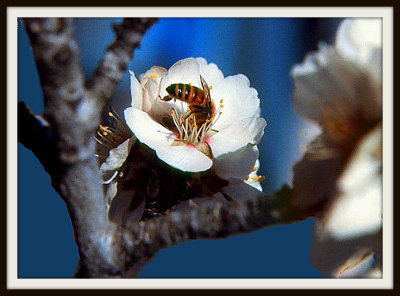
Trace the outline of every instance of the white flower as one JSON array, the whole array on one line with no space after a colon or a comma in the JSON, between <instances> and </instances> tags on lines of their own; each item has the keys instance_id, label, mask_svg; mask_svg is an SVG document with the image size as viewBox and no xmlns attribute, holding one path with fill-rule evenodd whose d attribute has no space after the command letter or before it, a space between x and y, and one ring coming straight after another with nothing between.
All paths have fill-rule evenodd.
<instances>
[{"instance_id":1,"label":"white flower","mask_svg":"<svg viewBox=\"0 0 400 296\"><path fill-rule=\"evenodd\" d=\"M263 191L263 189L260 183L261 182L265 180L264 176L260 176L258 175L258 171L260 166L260 162L257 158L257 160L253 169L249 175L245 180L245 184L246 183L259 190L259 191Z\"/></svg>"},{"instance_id":2,"label":"white flower","mask_svg":"<svg viewBox=\"0 0 400 296\"><path fill-rule=\"evenodd\" d=\"M257 145L261 139L266 122L260 115L259 100L256 89L250 87L248 78L241 74L224 78L222 73L215 64L209 64L202 58L189 58L176 62L169 70L159 67L153 67L141 76L140 83L131 71L132 107L126 109L124 113L126 122L138 140L155 150L158 158L177 169L188 172L200 172L208 170L212 167L216 174L224 178L232 177L244 180L252 170L258 157ZM187 103L180 100L172 99L168 102L161 99L168 95L166 88L174 84L182 84L191 85L202 90L200 76L204 78L209 87L213 107L211 117L198 127L195 114L190 114Z\"/></svg>"},{"instance_id":3,"label":"white flower","mask_svg":"<svg viewBox=\"0 0 400 296\"><path fill-rule=\"evenodd\" d=\"M292 75L295 88L293 98L294 107L297 112L319 125L322 132L309 146L304 158L294 166L293 186L294 190L294 205L299 211L320 216L315 221L311 250L311 262L324 276L331 277L350 276L354 277L369 276L380 274L382 212L381 208L382 196L381 189L382 185L381 174L382 163L381 152L382 89L381 62L382 49L381 42L381 19L353 19L342 22L337 33L335 47L321 44L318 52L308 55L303 63L292 68ZM373 273L367 273L368 267L374 266L374 260L376 267Z\"/></svg>"}]
</instances>

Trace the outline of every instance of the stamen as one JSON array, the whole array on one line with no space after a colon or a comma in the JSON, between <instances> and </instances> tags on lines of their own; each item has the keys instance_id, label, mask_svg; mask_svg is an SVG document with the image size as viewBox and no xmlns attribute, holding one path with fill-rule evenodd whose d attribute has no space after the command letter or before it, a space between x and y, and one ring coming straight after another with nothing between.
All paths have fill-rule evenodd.
<instances>
[{"instance_id":1,"label":"stamen","mask_svg":"<svg viewBox=\"0 0 400 296\"><path fill-rule=\"evenodd\" d=\"M205 119L205 121L200 124L196 122L196 114L190 109L190 105L180 99L179 101L181 105L179 109L177 108L176 104L180 104L174 100L171 114L170 114L177 129L179 133L179 139L177 133L175 141L180 142L188 144L191 144L195 146L201 143L205 143L205 139L209 137L208 133L217 120L218 120L222 113L220 110L224 107L222 103L223 101L221 98L220 103L221 103L215 113L217 116L210 118Z\"/></svg>"},{"instance_id":2,"label":"stamen","mask_svg":"<svg viewBox=\"0 0 400 296\"><path fill-rule=\"evenodd\" d=\"M157 75L153 73L154 74L149 75L152 77L150 78L156 79L157 77Z\"/></svg>"}]
</instances>

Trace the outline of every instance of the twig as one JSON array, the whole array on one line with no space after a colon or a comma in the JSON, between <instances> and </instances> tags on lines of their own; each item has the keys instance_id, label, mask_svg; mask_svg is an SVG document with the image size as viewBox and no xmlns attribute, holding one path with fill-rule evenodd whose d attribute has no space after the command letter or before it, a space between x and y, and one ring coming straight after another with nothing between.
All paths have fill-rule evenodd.
<instances>
[{"instance_id":1,"label":"twig","mask_svg":"<svg viewBox=\"0 0 400 296\"><path fill-rule=\"evenodd\" d=\"M22 126L27 130L20 134L25 146L35 148L37 156L41 157L41 162L48 165L56 164L56 168L46 169L51 172L53 186L66 203L73 224L76 241L80 256L80 276L103 277L112 275L115 269L119 269L121 262L109 252L114 252L116 246L109 246L109 240L117 226L108 221L100 174L96 160L94 156L95 150L94 132L100 122L100 118L103 107L109 99L109 95L103 92L100 98L94 90L87 91L84 86L85 82L80 66L78 48L73 36L73 19L46 19L26 18L23 22L29 37L37 66L43 91L45 104L45 111L43 115L49 124L49 130L54 136L53 146L58 159L54 162L43 152L37 147L35 141L43 141L39 134L34 134L39 137L31 143L34 137L26 137L27 134L36 132L25 122ZM117 30L117 39L124 42L116 42L117 52L112 51L111 55L129 51L131 58L133 49L139 44L137 40L141 31L143 34L146 28L139 26L135 41L131 37L127 40L121 37L122 33ZM127 65L129 61L125 55L122 61L118 60L118 72L123 70L123 64ZM135 21L123 21L133 26L137 25ZM24 118L30 120L35 116L32 114ZM110 69L104 67L103 72ZM100 79L98 83L105 82ZM25 109L23 113L28 114Z\"/></svg>"},{"instance_id":2,"label":"twig","mask_svg":"<svg viewBox=\"0 0 400 296\"><path fill-rule=\"evenodd\" d=\"M249 233L264 228L280 224L286 224L293 223L299 220L299 217L294 216L290 204L291 190L285 185L280 191L271 195L267 195L258 191L256 198L225 203L221 202L213 202L202 206L192 207L183 211L175 211L168 215L131 225L120 233L125 254L121 254L121 256L127 256L127 262L135 262L144 258L150 258L160 250L174 246L182 242L197 239L219 239L243 233ZM243 183L243 187L248 185Z\"/></svg>"},{"instance_id":3,"label":"twig","mask_svg":"<svg viewBox=\"0 0 400 296\"><path fill-rule=\"evenodd\" d=\"M58 163L57 149L55 145L53 131L46 120L42 117L34 114L27 104L21 101L18 105L18 141L28 149L31 150L41 163L46 171L51 175L56 174L57 173Z\"/></svg>"},{"instance_id":4,"label":"twig","mask_svg":"<svg viewBox=\"0 0 400 296\"><path fill-rule=\"evenodd\" d=\"M139 46L144 33L149 29L151 25L155 23L158 19L150 18L140 18L138 19L125 19L120 23L114 23L113 28L115 32L116 38L108 48L103 58L100 62L92 78L88 83L88 88L95 93L99 106L103 108L105 104L104 99L110 97L117 83L121 80L123 75L126 71L127 67L133 56L133 50Z\"/></svg>"}]
</instances>

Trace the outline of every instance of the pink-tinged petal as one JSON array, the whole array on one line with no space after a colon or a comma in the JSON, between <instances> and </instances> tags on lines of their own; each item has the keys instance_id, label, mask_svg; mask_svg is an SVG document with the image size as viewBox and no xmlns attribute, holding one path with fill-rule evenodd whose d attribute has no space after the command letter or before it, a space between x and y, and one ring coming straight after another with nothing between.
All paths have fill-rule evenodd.
<instances>
[{"instance_id":1,"label":"pink-tinged petal","mask_svg":"<svg viewBox=\"0 0 400 296\"><path fill-rule=\"evenodd\" d=\"M266 122L263 118L251 117L237 121L236 121L226 128L220 131L208 139L208 143L210 146L214 157L218 158L222 155L227 153L234 152L245 147L249 145L257 145L259 142L264 132L264 127L266 126Z\"/></svg>"},{"instance_id":2,"label":"pink-tinged petal","mask_svg":"<svg viewBox=\"0 0 400 296\"><path fill-rule=\"evenodd\" d=\"M151 148L155 150L156 148L161 146L165 147L169 147L172 143L174 141L174 137L173 133L152 119L147 113L137 109L132 107L125 109L124 113L126 122L129 127L139 141L145 144Z\"/></svg>"},{"instance_id":3,"label":"pink-tinged petal","mask_svg":"<svg viewBox=\"0 0 400 296\"><path fill-rule=\"evenodd\" d=\"M225 154L214 160L214 164L213 169L217 175L223 178L235 178L240 180L244 180L252 171L254 167L259 154L258 147L252 146L250 147L246 147L237 151L230 153Z\"/></svg>"},{"instance_id":4,"label":"pink-tinged petal","mask_svg":"<svg viewBox=\"0 0 400 296\"><path fill-rule=\"evenodd\" d=\"M212 160L196 149L195 149L193 145L183 145L181 146L157 147L156 152L158 158L162 160L171 166L182 171L189 172L201 172L210 169L213 163Z\"/></svg>"},{"instance_id":5,"label":"pink-tinged petal","mask_svg":"<svg viewBox=\"0 0 400 296\"><path fill-rule=\"evenodd\" d=\"M218 120L213 127L215 130L221 130L227 127L233 122L250 117L259 117L260 113L260 109L259 108L260 102L257 91L253 88L250 87L250 83L247 77L239 73L238 75L226 77L227 78L212 86L211 95L217 110L219 108L221 99L223 100L222 105L224 106L220 110L222 113ZM217 113L214 117L218 117Z\"/></svg>"}]
</instances>

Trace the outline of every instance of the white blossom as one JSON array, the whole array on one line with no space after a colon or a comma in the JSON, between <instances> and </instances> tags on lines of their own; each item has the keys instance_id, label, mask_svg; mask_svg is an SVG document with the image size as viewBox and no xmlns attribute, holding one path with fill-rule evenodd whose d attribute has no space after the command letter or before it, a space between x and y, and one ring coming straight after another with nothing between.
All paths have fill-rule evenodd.
<instances>
[{"instance_id":1,"label":"white blossom","mask_svg":"<svg viewBox=\"0 0 400 296\"><path fill-rule=\"evenodd\" d=\"M260 176L258 173L258 171L260 167L260 162L258 158L253 169L249 175L245 180L245 184L246 183L259 190L259 191L263 191L263 189L260 183L261 182L264 180L264 176Z\"/></svg>"},{"instance_id":2,"label":"white blossom","mask_svg":"<svg viewBox=\"0 0 400 296\"><path fill-rule=\"evenodd\" d=\"M381 122L382 118L381 35L381 19L350 19L342 22L337 33L335 46L321 44L318 52L310 53L301 65L296 65L292 70L292 76L295 88L293 98L294 109L300 114L319 125L321 133L309 146L304 158L295 165L293 181L294 191L294 204L299 210L318 214L314 225L311 248L311 263L326 277L367 277L380 275L382 212L382 172L381 143L382 139ZM368 271L375 265L373 272Z\"/></svg>"},{"instance_id":3,"label":"white blossom","mask_svg":"<svg viewBox=\"0 0 400 296\"><path fill-rule=\"evenodd\" d=\"M208 63L202 58L189 58L176 62L169 70L159 67L153 67L142 75L139 82L131 71L131 79L132 106L124 111L126 122L138 140L145 144L155 151L159 159L171 166L184 172L200 172L212 169L218 175L225 178L233 177L244 180L252 170L258 157L257 145L261 139L266 122L260 115L259 100L256 89L250 87L250 83L246 76L240 74L233 76L225 77L215 64ZM168 95L166 88L173 84L187 84L202 89L200 76L204 78L210 89L213 110L211 118L201 126L197 126L194 115L190 114L187 103L177 100L164 101L161 99Z\"/></svg>"}]
</instances>

